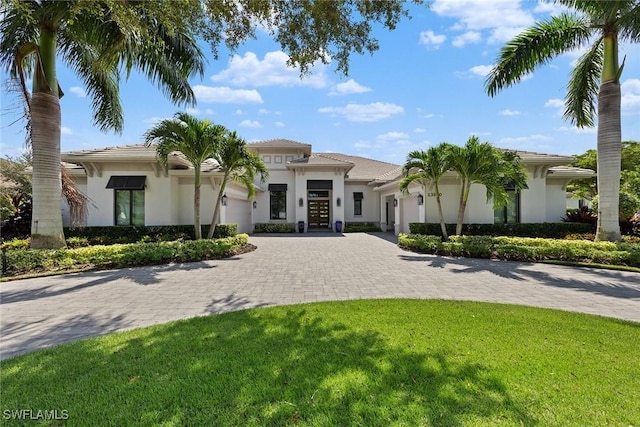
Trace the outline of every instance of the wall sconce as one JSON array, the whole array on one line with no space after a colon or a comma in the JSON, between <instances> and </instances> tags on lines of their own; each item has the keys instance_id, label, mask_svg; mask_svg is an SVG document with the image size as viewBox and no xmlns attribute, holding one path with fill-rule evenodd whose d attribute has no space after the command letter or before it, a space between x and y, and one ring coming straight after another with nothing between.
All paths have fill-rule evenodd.
<instances>
[{"instance_id":1,"label":"wall sconce","mask_svg":"<svg viewBox=\"0 0 640 427\"><path fill-rule=\"evenodd\" d=\"M396 207L398 206L398 199L394 198L393 201L393 206Z\"/></svg>"},{"instance_id":2,"label":"wall sconce","mask_svg":"<svg viewBox=\"0 0 640 427\"><path fill-rule=\"evenodd\" d=\"M256 209L257 207L257 201L254 200L253 203L253 208Z\"/></svg>"},{"instance_id":3,"label":"wall sconce","mask_svg":"<svg viewBox=\"0 0 640 427\"><path fill-rule=\"evenodd\" d=\"M226 195L227 194L224 194L221 199L222 206L227 206L227 203L228 199Z\"/></svg>"},{"instance_id":4,"label":"wall sconce","mask_svg":"<svg viewBox=\"0 0 640 427\"><path fill-rule=\"evenodd\" d=\"M299 207L303 207L304 203L304 201L302 197L300 197L299 200Z\"/></svg>"},{"instance_id":5,"label":"wall sconce","mask_svg":"<svg viewBox=\"0 0 640 427\"><path fill-rule=\"evenodd\" d=\"M341 205L341 199L339 196L336 201L337 206L340 207Z\"/></svg>"},{"instance_id":6,"label":"wall sconce","mask_svg":"<svg viewBox=\"0 0 640 427\"><path fill-rule=\"evenodd\" d=\"M421 206L422 205L424 204L424 197L420 192L417 197L417 204Z\"/></svg>"}]
</instances>

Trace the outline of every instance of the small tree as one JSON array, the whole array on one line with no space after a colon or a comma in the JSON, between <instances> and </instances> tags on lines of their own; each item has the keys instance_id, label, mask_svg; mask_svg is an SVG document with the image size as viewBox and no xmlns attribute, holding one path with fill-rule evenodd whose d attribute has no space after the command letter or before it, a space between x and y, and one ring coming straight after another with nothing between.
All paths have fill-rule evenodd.
<instances>
[{"instance_id":1,"label":"small tree","mask_svg":"<svg viewBox=\"0 0 640 427\"><path fill-rule=\"evenodd\" d=\"M229 180L233 180L242 184L247 188L248 194L248 198L252 198L255 193L254 183L256 174L260 174L260 181L265 182L268 175L268 170L260 157L247 149L246 141L237 135L236 132L230 132L222 139L213 156L218 163L220 169L223 174L220 184L217 199L215 204L210 227L208 231L207 238L212 238L218 221L220 206L223 195Z\"/></svg>"},{"instance_id":2,"label":"small tree","mask_svg":"<svg viewBox=\"0 0 640 427\"><path fill-rule=\"evenodd\" d=\"M493 199L494 209L504 207L508 201L508 194L504 187L508 184L513 184L514 191L518 192L525 188L527 179L526 172L520 161L519 157L515 152L499 150L487 142L481 143L478 137L472 135L463 147L453 145L449 146L449 156L452 168L458 173L461 184L460 198L456 229L456 234L461 235L464 216L472 183L485 185L486 189L487 201Z\"/></svg>"},{"instance_id":3,"label":"small tree","mask_svg":"<svg viewBox=\"0 0 640 427\"><path fill-rule=\"evenodd\" d=\"M168 167L168 157L172 152L179 151L187 158L194 168L194 217L195 239L201 239L200 199L201 179L201 166L204 161L215 156L218 148L222 146L222 142L227 132L226 128L221 125L215 125L208 120L200 120L186 113L178 112L173 119L165 119L145 133L144 138L147 145L156 142L156 151L159 162L166 168Z\"/></svg>"},{"instance_id":4,"label":"small tree","mask_svg":"<svg viewBox=\"0 0 640 427\"><path fill-rule=\"evenodd\" d=\"M446 241L448 238L442 207L441 198L439 188L439 182L442 177L450 168L450 145L446 143L442 143L436 147L431 147L426 151L413 151L408 154L403 169L405 176L400 182L399 189L407 193L409 185L413 182L418 182L423 187L423 191L426 192L426 186L432 186L435 188L436 198L442 235Z\"/></svg>"}]
</instances>

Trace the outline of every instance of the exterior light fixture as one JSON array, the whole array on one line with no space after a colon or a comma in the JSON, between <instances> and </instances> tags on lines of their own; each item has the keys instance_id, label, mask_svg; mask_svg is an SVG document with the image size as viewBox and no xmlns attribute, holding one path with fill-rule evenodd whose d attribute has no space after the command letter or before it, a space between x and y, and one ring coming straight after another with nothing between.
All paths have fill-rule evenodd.
<instances>
[{"instance_id":1,"label":"exterior light fixture","mask_svg":"<svg viewBox=\"0 0 640 427\"><path fill-rule=\"evenodd\" d=\"M227 203L228 199L226 195L227 194L224 194L221 199L222 206L227 206Z\"/></svg>"},{"instance_id":2,"label":"exterior light fixture","mask_svg":"<svg viewBox=\"0 0 640 427\"><path fill-rule=\"evenodd\" d=\"M398 206L398 199L394 198L393 201L393 206L396 207Z\"/></svg>"},{"instance_id":3,"label":"exterior light fixture","mask_svg":"<svg viewBox=\"0 0 640 427\"><path fill-rule=\"evenodd\" d=\"M341 199L339 196L336 201L337 206L340 207L341 205Z\"/></svg>"},{"instance_id":4,"label":"exterior light fixture","mask_svg":"<svg viewBox=\"0 0 640 427\"><path fill-rule=\"evenodd\" d=\"M420 192L417 197L417 204L421 206L422 205L424 204L424 197Z\"/></svg>"},{"instance_id":5,"label":"exterior light fixture","mask_svg":"<svg viewBox=\"0 0 640 427\"><path fill-rule=\"evenodd\" d=\"M303 207L304 203L304 201L302 197L300 197L299 200L299 207Z\"/></svg>"},{"instance_id":6,"label":"exterior light fixture","mask_svg":"<svg viewBox=\"0 0 640 427\"><path fill-rule=\"evenodd\" d=\"M256 209L257 207L257 201L254 200L253 203L253 208Z\"/></svg>"}]
</instances>

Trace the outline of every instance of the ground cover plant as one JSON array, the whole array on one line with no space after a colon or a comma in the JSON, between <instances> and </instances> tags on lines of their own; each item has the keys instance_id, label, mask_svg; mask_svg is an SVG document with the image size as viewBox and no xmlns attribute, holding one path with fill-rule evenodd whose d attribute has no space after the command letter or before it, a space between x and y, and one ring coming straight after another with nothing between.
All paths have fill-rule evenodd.
<instances>
[{"instance_id":1,"label":"ground cover plant","mask_svg":"<svg viewBox=\"0 0 640 427\"><path fill-rule=\"evenodd\" d=\"M81 341L1 361L0 377L3 387L2 411L20 408L66 410L68 425L242 425L255 426L296 424L314 426L357 425L377 426L404 425L459 426L464 425L579 425L583 426L634 425L640 417L639 355L640 324L568 312L508 305L432 300L365 300L256 309L193 319ZM31 420L23 424L40 425Z\"/></svg>"},{"instance_id":2,"label":"ground cover plant","mask_svg":"<svg viewBox=\"0 0 640 427\"><path fill-rule=\"evenodd\" d=\"M398 240L398 245L402 248L418 252L438 255L483 258L490 258L525 262L560 261L570 263L594 263L600 265L624 266L640 268L640 244L628 242L598 242L582 240L567 240L519 237L467 236L452 236L448 242L442 242L440 236L414 234L400 234Z\"/></svg>"}]
</instances>

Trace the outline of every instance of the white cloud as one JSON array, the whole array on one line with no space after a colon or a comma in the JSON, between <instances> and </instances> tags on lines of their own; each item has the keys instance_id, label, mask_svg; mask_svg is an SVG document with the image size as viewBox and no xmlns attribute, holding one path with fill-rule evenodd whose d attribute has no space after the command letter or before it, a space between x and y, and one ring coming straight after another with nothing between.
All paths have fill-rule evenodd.
<instances>
[{"instance_id":1,"label":"white cloud","mask_svg":"<svg viewBox=\"0 0 640 427\"><path fill-rule=\"evenodd\" d=\"M353 79L351 79L346 82L337 84L333 87L329 93L329 95L341 95L352 94L363 93L371 91L371 89L367 87L363 86L358 83Z\"/></svg>"},{"instance_id":2,"label":"white cloud","mask_svg":"<svg viewBox=\"0 0 640 427\"><path fill-rule=\"evenodd\" d=\"M362 140L360 141L359 141L354 144L354 148L359 149L367 149L372 148L372 146L369 142Z\"/></svg>"},{"instance_id":3,"label":"white cloud","mask_svg":"<svg viewBox=\"0 0 640 427\"><path fill-rule=\"evenodd\" d=\"M74 86L70 88L69 91L75 95L81 98L85 98L87 95L84 89L78 86Z\"/></svg>"},{"instance_id":4,"label":"white cloud","mask_svg":"<svg viewBox=\"0 0 640 427\"><path fill-rule=\"evenodd\" d=\"M427 114L426 115L425 113L424 118L431 118L435 117L435 114L433 113L429 113Z\"/></svg>"},{"instance_id":5,"label":"white cloud","mask_svg":"<svg viewBox=\"0 0 640 427\"><path fill-rule=\"evenodd\" d=\"M271 112L267 109L262 108L258 110L258 113L261 114L266 115L270 113Z\"/></svg>"},{"instance_id":6,"label":"white cloud","mask_svg":"<svg viewBox=\"0 0 640 427\"><path fill-rule=\"evenodd\" d=\"M384 134L382 134L377 136L376 139L380 141L387 141L404 140L409 138L409 135L405 133L401 132L388 132Z\"/></svg>"},{"instance_id":7,"label":"white cloud","mask_svg":"<svg viewBox=\"0 0 640 427\"><path fill-rule=\"evenodd\" d=\"M414 129L414 132L417 133L422 133L426 132L426 129L422 128L418 128Z\"/></svg>"},{"instance_id":8,"label":"white cloud","mask_svg":"<svg viewBox=\"0 0 640 427\"><path fill-rule=\"evenodd\" d=\"M262 126L258 121L244 120L238 124L240 127L253 128L261 128Z\"/></svg>"},{"instance_id":9,"label":"white cloud","mask_svg":"<svg viewBox=\"0 0 640 427\"><path fill-rule=\"evenodd\" d=\"M493 68L493 66L491 65L479 65L477 66L472 67L467 71L472 75L482 77L486 77Z\"/></svg>"},{"instance_id":10,"label":"white cloud","mask_svg":"<svg viewBox=\"0 0 640 427\"><path fill-rule=\"evenodd\" d=\"M186 107L185 112L191 115L196 116L200 115L203 113L197 108L187 108Z\"/></svg>"},{"instance_id":11,"label":"white cloud","mask_svg":"<svg viewBox=\"0 0 640 427\"><path fill-rule=\"evenodd\" d=\"M579 134L593 134L597 133L597 128L595 127L587 127L581 128L576 126L568 127L563 126L557 129L562 132L563 132Z\"/></svg>"},{"instance_id":12,"label":"white cloud","mask_svg":"<svg viewBox=\"0 0 640 427\"><path fill-rule=\"evenodd\" d=\"M453 39L452 44L453 46L461 48L468 44L473 44L481 42L481 33L476 31L469 31Z\"/></svg>"},{"instance_id":13,"label":"white cloud","mask_svg":"<svg viewBox=\"0 0 640 427\"><path fill-rule=\"evenodd\" d=\"M552 98L545 102L544 106L550 108L564 108L564 101L560 99L556 98Z\"/></svg>"},{"instance_id":14,"label":"white cloud","mask_svg":"<svg viewBox=\"0 0 640 427\"><path fill-rule=\"evenodd\" d=\"M396 104L376 102L377 103L365 104L348 104L343 107L325 107L318 109L318 112L325 113L330 113L342 116L350 121L357 122L372 122L388 118L396 114L404 113L404 108Z\"/></svg>"},{"instance_id":15,"label":"white cloud","mask_svg":"<svg viewBox=\"0 0 640 427\"><path fill-rule=\"evenodd\" d=\"M153 116L143 120L144 123L152 126L157 124L163 120L169 119L173 119L173 117L163 117Z\"/></svg>"},{"instance_id":16,"label":"white cloud","mask_svg":"<svg viewBox=\"0 0 640 427\"><path fill-rule=\"evenodd\" d=\"M285 123L284 123L280 121L276 122L273 124L277 127L284 127L286 126Z\"/></svg>"},{"instance_id":17,"label":"white cloud","mask_svg":"<svg viewBox=\"0 0 640 427\"><path fill-rule=\"evenodd\" d=\"M635 109L640 106L640 79L628 79L621 84L621 94L622 92L621 107L624 112L625 111Z\"/></svg>"},{"instance_id":18,"label":"white cloud","mask_svg":"<svg viewBox=\"0 0 640 427\"><path fill-rule=\"evenodd\" d=\"M425 31L420 33L419 38L419 43L425 45L429 46L433 46L437 49L446 39L446 35L436 35L433 31L429 30L430 31Z\"/></svg>"},{"instance_id":19,"label":"white cloud","mask_svg":"<svg viewBox=\"0 0 640 427\"><path fill-rule=\"evenodd\" d=\"M539 134L535 134L530 136L512 137L503 138L498 141L498 145L505 146L519 146L533 143L537 143L552 140L552 138L545 135Z\"/></svg>"},{"instance_id":20,"label":"white cloud","mask_svg":"<svg viewBox=\"0 0 640 427\"><path fill-rule=\"evenodd\" d=\"M72 135L73 133L72 129L67 127L63 127L65 126L61 127L61 134L64 135Z\"/></svg>"},{"instance_id":21,"label":"white cloud","mask_svg":"<svg viewBox=\"0 0 640 427\"><path fill-rule=\"evenodd\" d=\"M205 114L210 115L214 115L216 114L214 110L209 108L205 109Z\"/></svg>"},{"instance_id":22,"label":"white cloud","mask_svg":"<svg viewBox=\"0 0 640 427\"><path fill-rule=\"evenodd\" d=\"M228 68L210 77L213 82L224 82L239 86L252 86L256 87L273 86L282 86L286 87L297 86L307 86L315 88L323 88L329 85L327 74L327 66L320 61L316 62L310 69L310 74L301 78L299 69L286 65L289 58L287 54L281 51L266 52L262 61L252 52L247 52L242 56L235 54L230 61Z\"/></svg>"},{"instance_id":23,"label":"white cloud","mask_svg":"<svg viewBox=\"0 0 640 427\"><path fill-rule=\"evenodd\" d=\"M213 87L201 85L197 85L192 88L199 102L208 103L241 104L262 104L263 102L261 95L257 90L233 89L226 87Z\"/></svg>"},{"instance_id":24,"label":"white cloud","mask_svg":"<svg viewBox=\"0 0 640 427\"><path fill-rule=\"evenodd\" d=\"M247 114L241 109L236 109L235 113L233 114L238 115L242 115Z\"/></svg>"},{"instance_id":25,"label":"white cloud","mask_svg":"<svg viewBox=\"0 0 640 427\"><path fill-rule=\"evenodd\" d=\"M503 116L516 116L521 114L521 112L517 110L514 110L506 109L499 112L499 114Z\"/></svg>"}]
</instances>

